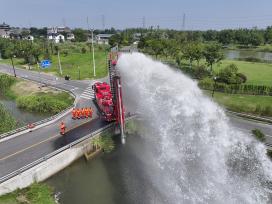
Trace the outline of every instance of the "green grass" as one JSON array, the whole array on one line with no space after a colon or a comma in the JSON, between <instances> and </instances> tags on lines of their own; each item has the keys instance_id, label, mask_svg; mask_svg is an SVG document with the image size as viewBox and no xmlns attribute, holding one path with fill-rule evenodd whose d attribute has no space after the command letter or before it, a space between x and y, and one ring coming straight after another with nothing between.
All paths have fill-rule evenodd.
<instances>
[{"instance_id":1,"label":"green grass","mask_svg":"<svg viewBox=\"0 0 272 204\"><path fill-rule=\"evenodd\" d=\"M48 185L40 183L35 183L30 186L30 187L23 189L4 195L0 197L0 204L21 204L25 203L36 204L55 204L52 194L52 190Z\"/></svg>"},{"instance_id":2,"label":"green grass","mask_svg":"<svg viewBox=\"0 0 272 204\"><path fill-rule=\"evenodd\" d=\"M270 96L262 96L248 95L232 94L228 94L217 92L215 92L214 96L214 100L219 104L232 111L249 113L266 116L272 116L272 97ZM205 93L209 96L211 96L211 91L205 91Z\"/></svg>"},{"instance_id":3,"label":"green grass","mask_svg":"<svg viewBox=\"0 0 272 204\"><path fill-rule=\"evenodd\" d=\"M238 67L238 72L240 72L246 75L247 76L247 80L246 84L261 85L263 85L272 86L272 64L260 63L253 63L251 62L239 61L223 60L221 64L219 65L214 66L214 71L217 72L221 69L232 63L237 65Z\"/></svg>"}]
</instances>

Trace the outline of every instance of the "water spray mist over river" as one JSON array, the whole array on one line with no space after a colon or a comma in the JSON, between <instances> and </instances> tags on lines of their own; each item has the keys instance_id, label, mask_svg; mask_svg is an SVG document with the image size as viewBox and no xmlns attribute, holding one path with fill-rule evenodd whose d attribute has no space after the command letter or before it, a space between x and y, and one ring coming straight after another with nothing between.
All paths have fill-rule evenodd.
<instances>
[{"instance_id":1,"label":"water spray mist over river","mask_svg":"<svg viewBox=\"0 0 272 204\"><path fill-rule=\"evenodd\" d=\"M127 106L137 112L141 112L146 123L142 137L148 141L150 151L145 156L145 170L149 179L164 203L269 203L270 191L268 185L272 178L272 165L265 153L265 147L250 136L236 130L231 127L223 110L203 94L195 82L179 72L172 69L166 65L152 60L142 54L122 54L117 64L122 74L124 94ZM156 203L156 198L150 197L149 203Z\"/></svg>"}]
</instances>

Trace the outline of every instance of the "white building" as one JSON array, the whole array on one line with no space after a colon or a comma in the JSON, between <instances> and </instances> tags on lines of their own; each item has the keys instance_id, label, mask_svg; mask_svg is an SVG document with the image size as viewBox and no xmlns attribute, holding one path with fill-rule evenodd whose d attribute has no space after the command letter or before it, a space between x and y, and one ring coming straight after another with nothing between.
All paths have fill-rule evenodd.
<instances>
[{"instance_id":1,"label":"white building","mask_svg":"<svg viewBox=\"0 0 272 204\"><path fill-rule=\"evenodd\" d=\"M0 37L3 38L9 38L10 36L10 35L9 31L7 31L0 29Z\"/></svg>"},{"instance_id":2,"label":"white building","mask_svg":"<svg viewBox=\"0 0 272 204\"><path fill-rule=\"evenodd\" d=\"M51 40L55 42L56 43L64 42L65 40L65 39L64 35L60 34L54 34L52 33L48 35L48 40Z\"/></svg>"},{"instance_id":3,"label":"white building","mask_svg":"<svg viewBox=\"0 0 272 204\"><path fill-rule=\"evenodd\" d=\"M25 37L25 39L30 41L34 41L34 37L31 35L29 35Z\"/></svg>"},{"instance_id":4,"label":"white building","mask_svg":"<svg viewBox=\"0 0 272 204\"><path fill-rule=\"evenodd\" d=\"M109 40L112 35L113 37L113 34L99 34L95 36L95 42L98 44L107 44L108 45L109 44Z\"/></svg>"},{"instance_id":5,"label":"white building","mask_svg":"<svg viewBox=\"0 0 272 204\"><path fill-rule=\"evenodd\" d=\"M74 40L75 38L74 34L72 33L67 33L67 35L66 39L69 40Z\"/></svg>"}]
</instances>

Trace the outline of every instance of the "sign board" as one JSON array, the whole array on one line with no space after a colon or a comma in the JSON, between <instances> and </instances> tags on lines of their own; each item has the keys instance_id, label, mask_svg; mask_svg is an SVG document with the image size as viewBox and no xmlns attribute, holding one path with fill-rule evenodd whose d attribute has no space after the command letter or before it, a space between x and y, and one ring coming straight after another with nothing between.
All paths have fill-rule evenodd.
<instances>
[{"instance_id":1,"label":"sign board","mask_svg":"<svg viewBox=\"0 0 272 204\"><path fill-rule=\"evenodd\" d=\"M41 64L41 68L45 69L50 67L51 65L51 61L49 60L43 60L42 62L41 60L40 66Z\"/></svg>"}]
</instances>

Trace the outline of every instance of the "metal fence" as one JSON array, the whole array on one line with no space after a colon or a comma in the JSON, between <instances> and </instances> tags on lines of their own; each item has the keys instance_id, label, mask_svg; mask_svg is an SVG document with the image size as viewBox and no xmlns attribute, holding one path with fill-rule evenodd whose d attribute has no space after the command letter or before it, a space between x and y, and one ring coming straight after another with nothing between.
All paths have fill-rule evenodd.
<instances>
[{"instance_id":1,"label":"metal fence","mask_svg":"<svg viewBox=\"0 0 272 204\"><path fill-rule=\"evenodd\" d=\"M21 168L6 175L0 178L0 183L2 183L13 177L18 175L27 170L45 161L62 152L80 143L85 140L90 138L112 127L116 123L111 123L99 129L69 144L53 152L48 154L41 158L31 163L26 165ZM128 121L137 117L137 115L130 115L127 119L126 117L126 121Z\"/></svg>"}]
</instances>

